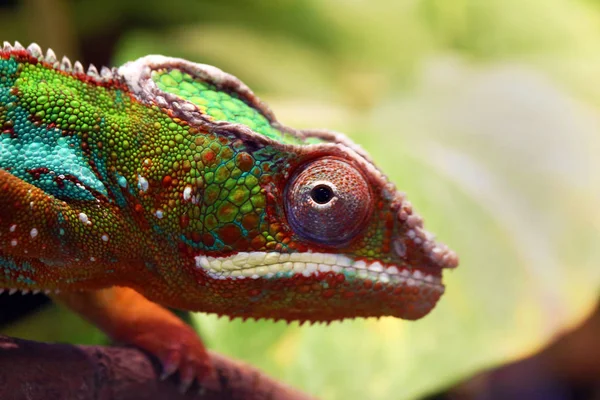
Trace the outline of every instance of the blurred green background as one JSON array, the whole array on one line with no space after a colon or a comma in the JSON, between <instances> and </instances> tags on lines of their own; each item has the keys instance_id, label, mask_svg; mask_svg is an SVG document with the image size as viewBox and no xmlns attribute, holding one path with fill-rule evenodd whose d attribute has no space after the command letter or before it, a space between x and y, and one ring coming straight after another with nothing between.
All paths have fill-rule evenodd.
<instances>
[{"instance_id":1,"label":"blurred green background","mask_svg":"<svg viewBox=\"0 0 600 400\"><path fill-rule=\"evenodd\" d=\"M451 385L482 370L534 353L561 333L581 322L592 310L598 298L600 283L600 90L600 3L590 0L254 0L87 1L25 0L3 2L0 6L0 37L4 40L37 43L85 63L116 65L153 52L214 65L243 79L269 105L283 123L300 128L321 127L343 131L363 146L425 217L426 227L461 255L461 267L446 274L447 291L437 308L424 320L409 322L392 319L349 321L325 327L265 322L233 322L199 314L193 319L211 349L251 362L275 377L325 399L363 399L418 398ZM51 308L2 329L4 333L41 340L104 343L104 336L66 311Z\"/></svg>"}]
</instances>

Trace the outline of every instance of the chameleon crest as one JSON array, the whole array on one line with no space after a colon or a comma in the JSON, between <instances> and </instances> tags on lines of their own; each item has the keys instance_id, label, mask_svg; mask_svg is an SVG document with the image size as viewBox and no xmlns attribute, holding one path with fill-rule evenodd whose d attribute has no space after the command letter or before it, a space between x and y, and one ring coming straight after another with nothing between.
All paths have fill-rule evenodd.
<instances>
[{"instance_id":1,"label":"chameleon crest","mask_svg":"<svg viewBox=\"0 0 600 400\"><path fill-rule=\"evenodd\" d=\"M214 67L161 56L147 56L114 69L89 67L86 73L81 64L57 59L51 49L44 55L37 45L4 44L0 59L0 288L71 293L125 285L160 305L237 317L319 321L386 315L409 319L421 318L432 309L444 291L441 270L457 266L457 256L445 246L435 242L403 193L398 192L362 149L341 134L323 130L296 130L280 124L270 110L238 79ZM130 339L131 332L120 335Z\"/></svg>"}]
</instances>

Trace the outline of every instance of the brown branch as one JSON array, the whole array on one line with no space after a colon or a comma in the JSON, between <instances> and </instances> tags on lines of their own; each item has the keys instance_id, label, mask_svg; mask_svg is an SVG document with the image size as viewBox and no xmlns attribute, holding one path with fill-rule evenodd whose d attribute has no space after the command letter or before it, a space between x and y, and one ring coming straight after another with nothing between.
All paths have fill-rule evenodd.
<instances>
[{"instance_id":1,"label":"brown branch","mask_svg":"<svg viewBox=\"0 0 600 400\"><path fill-rule=\"evenodd\" d=\"M81 346L62 344L47 344L0 336L0 400L56 400L60 399L129 400L197 399L210 400L216 399L283 400L309 400L309 396L276 381L253 367L211 352L210 356L218 376L217 381L205 384L203 391L194 385L185 396L179 393L176 378L159 381L160 368L156 361L138 349L125 347Z\"/></svg>"}]
</instances>

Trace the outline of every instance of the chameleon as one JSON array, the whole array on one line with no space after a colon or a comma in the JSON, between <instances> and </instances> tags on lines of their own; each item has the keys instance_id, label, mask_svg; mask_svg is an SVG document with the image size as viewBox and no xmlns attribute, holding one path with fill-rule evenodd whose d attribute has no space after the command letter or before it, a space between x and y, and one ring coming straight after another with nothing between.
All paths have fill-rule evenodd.
<instances>
[{"instance_id":1,"label":"chameleon","mask_svg":"<svg viewBox=\"0 0 600 400\"><path fill-rule=\"evenodd\" d=\"M406 198L375 165L368 153L341 133L322 129L294 129L281 124L270 110L243 82L215 67L160 55L149 55L115 68L84 66L37 46L5 43L0 50L0 288L11 293L43 292L89 320L115 340L140 347L161 360L163 379L177 372L183 392L210 374L211 368L206 349L196 332L169 310L176 309L212 313L231 317L325 323L349 318L390 316L414 321L429 313L445 291L441 273L458 265L458 255L423 228L423 221Z\"/></svg>"}]
</instances>

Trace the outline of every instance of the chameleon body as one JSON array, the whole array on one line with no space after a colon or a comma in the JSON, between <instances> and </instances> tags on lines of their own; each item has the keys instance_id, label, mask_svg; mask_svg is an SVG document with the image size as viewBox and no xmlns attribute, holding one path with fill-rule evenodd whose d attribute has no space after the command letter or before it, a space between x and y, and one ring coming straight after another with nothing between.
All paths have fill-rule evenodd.
<instances>
[{"instance_id":1,"label":"chameleon body","mask_svg":"<svg viewBox=\"0 0 600 400\"><path fill-rule=\"evenodd\" d=\"M383 316L417 319L430 312L444 291L441 279L442 269L457 266L457 256L445 246L434 241L407 200L374 165L368 155L342 134L321 130L297 130L281 125L270 111L242 82L214 67L161 56L148 56L114 69L87 69L64 58L60 62L51 50L44 55L38 45L5 44L0 53L0 288L23 291L44 291L82 314L115 338L141 346L161 358L167 375L179 369L183 388L209 369L201 342L191 330L162 306L230 316L308 321L327 321L358 317Z\"/></svg>"}]
</instances>

